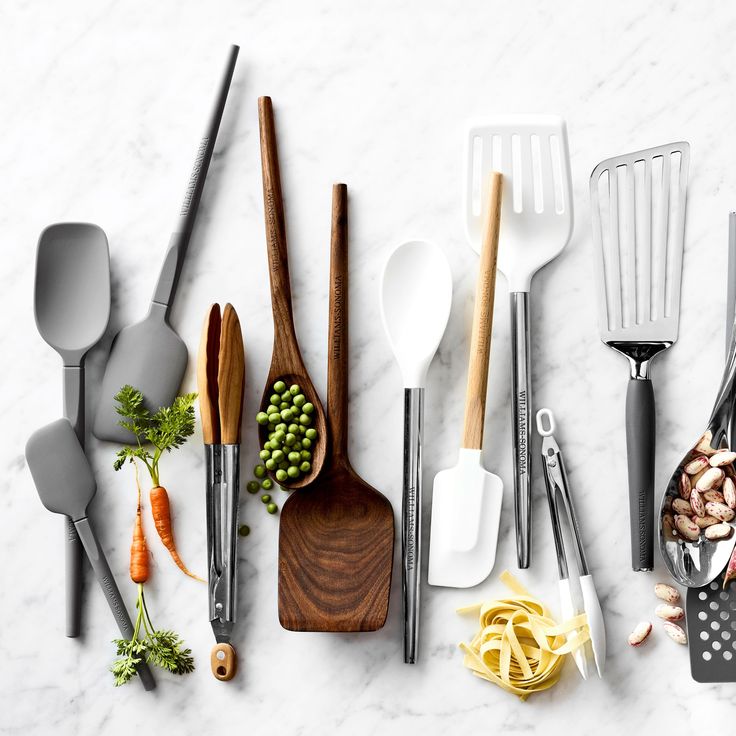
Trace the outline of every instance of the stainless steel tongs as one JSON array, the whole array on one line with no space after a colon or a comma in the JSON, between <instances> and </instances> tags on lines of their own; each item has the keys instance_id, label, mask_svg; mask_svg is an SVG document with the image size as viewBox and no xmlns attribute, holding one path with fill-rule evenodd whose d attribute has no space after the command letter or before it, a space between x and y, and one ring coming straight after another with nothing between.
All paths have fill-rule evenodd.
<instances>
[{"instance_id":1,"label":"stainless steel tongs","mask_svg":"<svg viewBox=\"0 0 736 736\"><path fill-rule=\"evenodd\" d=\"M587 679L590 647L599 677L603 676L606 653L605 629L601 607L587 561L561 452L554 436L556 425L551 410L545 408L538 411L536 417L538 433L543 437L542 448L543 466L558 565L561 612L564 622L584 612L587 616L590 641L574 650L573 656L583 679ZM570 586L570 575L561 522L561 507L565 514L574 544L574 553L582 596L582 606Z\"/></svg>"},{"instance_id":2,"label":"stainless steel tongs","mask_svg":"<svg viewBox=\"0 0 736 736\"><path fill-rule=\"evenodd\" d=\"M239 492L240 432L244 379L244 352L239 320L232 306L226 304L221 319L219 304L210 308L205 322L198 360L198 381L200 396L200 410L205 447L206 481L207 535L209 566L209 615L216 642L211 654L211 669L217 680L231 680L237 667L235 651L230 642L236 617L237 589L237 535Z\"/></svg>"}]
</instances>

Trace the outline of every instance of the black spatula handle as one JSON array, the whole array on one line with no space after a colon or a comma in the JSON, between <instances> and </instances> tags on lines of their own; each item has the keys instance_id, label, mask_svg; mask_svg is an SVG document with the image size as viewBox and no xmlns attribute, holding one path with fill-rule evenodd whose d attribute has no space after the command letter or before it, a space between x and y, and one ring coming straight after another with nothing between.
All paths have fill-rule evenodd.
<instances>
[{"instance_id":1,"label":"black spatula handle","mask_svg":"<svg viewBox=\"0 0 736 736\"><path fill-rule=\"evenodd\" d=\"M649 379L636 378L629 381L626 400L626 427L631 537L632 567L633 571L649 571L653 569L654 529L654 468L655 446L655 408L653 386Z\"/></svg>"}]
</instances>

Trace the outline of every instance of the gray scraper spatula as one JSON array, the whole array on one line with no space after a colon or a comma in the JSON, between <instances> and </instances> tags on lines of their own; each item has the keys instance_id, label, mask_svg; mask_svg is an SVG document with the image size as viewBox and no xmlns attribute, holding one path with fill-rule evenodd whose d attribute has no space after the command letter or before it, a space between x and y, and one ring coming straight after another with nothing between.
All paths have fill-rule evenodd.
<instances>
[{"instance_id":1,"label":"gray scraper spatula","mask_svg":"<svg viewBox=\"0 0 736 736\"><path fill-rule=\"evenodd\" d=\"M131 385L143 392L148 408L153 411L171 404L177 393L186 369L188 356L186 345L169 324L169 316L186 252L193 229L204 185L232 78L239 48L232 45L220 82L211 115L199 146L182 205L147 316L140 322L122 329L114 339L103 379L93 433L100 439L124 443L134 442L134 436L117 424L120 418L116 411L113 398L123 385Z\"/></svg>"},{"instance_id":2,"label":"gray scraper spatula","mask_svg":"<svg viewBox=\"0 0 736 736\"><path fill-rule=\"evenodd\" d=\"M53 422L38 430L30 437L26 445L26 459L42 503L50 511L71 517L85 551L119 628L122 637L129 640L133 638L134 629L109 566L87 514L87 508L96 493L96 483L90 466L83 449L69 420L63 418ZM145 690L155 689L155 680L145 660L138 665L138 673Z\"/></svg>"}]
</instances>

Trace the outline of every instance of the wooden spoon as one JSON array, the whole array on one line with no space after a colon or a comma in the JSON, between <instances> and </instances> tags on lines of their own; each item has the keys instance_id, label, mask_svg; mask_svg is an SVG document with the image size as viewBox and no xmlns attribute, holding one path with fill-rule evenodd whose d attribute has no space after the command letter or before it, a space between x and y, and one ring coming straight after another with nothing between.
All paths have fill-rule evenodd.
<instances>
[{"instance_id":1,"label":"wooden spoon","mask_svg":"<svg viewBox=\"0 0 736 736\"><path fill-rule=\"evenodd\" d=\"M387 498L363 481L353 470L348 458L348 316L347 187L342 183L333 187L328 360L328 421L332 444L321 476L310 488L292 494L283 506L280 523L278 607L280 624L286 629L298 631L373 631L383 627L387 615L392 572L394 539L394 517L392 507Z\"/></svg>"},{"instance_id":2,"label":"wooden spoon","mask_svg":"<svg viewBox=\"0 0 736 736\"><path fill-rule=\"evenodd\" d=\"M264 205L274 328L274 338L272 360L261 404L262 410L268 405L273 385L278 380L284 381L287 385L298 384L309 402L314 405L313 426L319 433L314 445L310 471L293 480L277 481L281 486L294 490L309 485L319 474L323 466L328 439L323 408L303 361L296 336L293 318L285 224L272 103L270 97L261 97L258 102ZM267 427L259 426L259 436L261 447L268 440ZM276 481L274 472L269 471L269 475Z\"/></svg>"}]
</instances>

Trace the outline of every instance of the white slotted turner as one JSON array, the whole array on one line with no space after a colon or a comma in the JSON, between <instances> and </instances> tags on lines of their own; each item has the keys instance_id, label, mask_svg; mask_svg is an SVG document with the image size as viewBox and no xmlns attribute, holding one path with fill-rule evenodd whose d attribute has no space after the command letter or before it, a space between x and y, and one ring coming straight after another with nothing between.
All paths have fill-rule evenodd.
<instances>
[{"instance_id":1,"label":"white slotted turner","mask_svg":"<svg viewBox=\"0 0 736 736\"><path fill-rule=\"evenodd\" d=\"M501 218L503 225L502 245L499 249L498 268L505 276L510 290L512 353L512 411L515 515L518 567L529 568L531 521L531 443L529 418L532 414L530 343L530 305L529 294L533 275L562 251L569 241L573 227L572 190L566 124L562 118L552 115L503 115L471 126L467 134L465 204L467 238L472 248L480 253L482 238L482 203L487 200L487 184L491 170L502 172L505 184Z\"/></svg>"}]
</instances>

